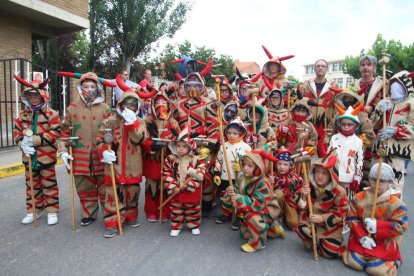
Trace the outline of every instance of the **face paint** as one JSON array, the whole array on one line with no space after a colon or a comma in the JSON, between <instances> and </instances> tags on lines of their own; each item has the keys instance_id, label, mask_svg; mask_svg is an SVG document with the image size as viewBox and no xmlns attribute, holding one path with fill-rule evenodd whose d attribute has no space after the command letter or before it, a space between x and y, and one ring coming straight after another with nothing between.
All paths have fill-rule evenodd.
<instances>
[{"instance_id":1,"label":"face paint","mask_svg":"<svg viewBox=\"0 0 414 276\"><path fill-rule=\"evenodd\" d=\"M168 112L169 110L167 105L159 104L161 105L156 105L155 108L157 118L162 120L166 120L168 116Z\"/></svg>"},{"instance_id":2,"label":"face paint","mask_svg":"<svg viewBox=\"0 0 414 276\"><path fill-rule=\"evenodd\" d=\"M87 103L89 103L93 102L96 98L98 94L98 91L96 83L94 81L86 80L82 82L81 87L82 91L82 95Z\"/></svg>"}]
</instances>

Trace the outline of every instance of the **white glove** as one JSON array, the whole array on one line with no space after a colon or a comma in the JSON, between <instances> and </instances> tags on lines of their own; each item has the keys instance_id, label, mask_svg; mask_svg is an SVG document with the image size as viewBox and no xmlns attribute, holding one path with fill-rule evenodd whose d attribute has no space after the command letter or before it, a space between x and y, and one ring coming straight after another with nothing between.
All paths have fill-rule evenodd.
<instances>
[{"instance_id":1,"label":"white glove","mask_svg":"<svg viewBox=\"0 0 414 276\"><path fill-rule=\"evenodd\" d=\"M127 108L125 108L121 114L123 117L125 121L125 125L130 125L134 123L137 119L135 112Z\"/></svg>"},{"instance_id":2,"label":"white glove","mask_svg":"<svg viewBox=\"0 0 414 276\"><path fill-rule=\"evenodd\" d=\"M289 132L289 127L285 126L282 126L282 133L285 134Z\"/></svg>"},{"instance_id":3,"label":"white glove","mask_svg":"<svg viewBox=\"0 0 414 276\"><path fill-rule=\"evenodd\" d=\"M361 238L360 239L359 241L362 246L363 247L367 249L372 250L372 248L376 247L376 243L375 242L371 237L365 236Z\"/></svg>"},{"instance_id":4,"label":"white glove","mask_svg":"<svg viewBox=\"0 0 414 276\"><path fill-rule=\"evenodd\" d=\"M107 164L114 164L112 163L116 161L116 156L114 151L105 150L103 153L103 157L101 161L102 162L103 162Z\"/></svg>"},{"instance_id":5,"label":"white glove","mask_svg":"<svg viewBox=\"0 0 414 276\"><path fill-rule=\"evenodd\" d=\"M368 233L373 234L375 234L377 231L377 224L376 219L366 218L364 220L365 224L365 227L368 232Z\"/></svg>"},{"instance_id":6,"label":"white glove","mask_svg":"<svg viewBox=\"0 0 414 276\"><path fill-rule=\"evenodd\" d=\"M380 140L385 140L393 137L397 131L397 127L393 126L386 126L386 127L380 130L378 135Z\"/></svg>"},{"instance_id":7,"label":"white glove","mask_svg":"<svg viewBox=\"0 0 414 276\"><path fill-rule=\"evenodd\" d=\"M28 146L33 147L34 147L34 145L33 136L24 136L22 143L23 143Z\"/></svg>"},{"instance_id":8,"label":"white glove","mask_svg":"<svg viewBox=\"0 0 414 276\"><path fill-rule=\"evenodd\" d=\"M390 99L384 99L380 100L377 104L377 107L379 111L383 113L390 109L391 109L392 105L393 105Z\"/></svg>"},{"instance_id":9,"label":"white glove","mask_svg":"<svg viewBox=\"0 0 414 276\"><path fill-rule=\"evenodd\" d=\"M34 154L36 151L33 146L31 146L27 144L23 141L21 144L21 148L25 155L28 157L31 155L35 155Z\"/></svg>"},{"instance_id":10,"label":"white glove","mask_svg":"<svg viewBox=\"0 0 414 276\"><path fill-rule=\"evenodd\" d=\"M198 180L202 180L202 176L196 169L192 168L188 168L187 172L187 176L188 175Z\"/></svg>"},{"instance_id":11,"label":"white glove","mask_svg":"<svg viewBox=\"0 0 414 276\"><path fill-rule=\"evenodd\" d=\"M68 152L64 151L60 153L60 157L64 164L69 171L70 168L70 164L69 160L74 160L73 158Z\"/></svg>"}]
</instances>

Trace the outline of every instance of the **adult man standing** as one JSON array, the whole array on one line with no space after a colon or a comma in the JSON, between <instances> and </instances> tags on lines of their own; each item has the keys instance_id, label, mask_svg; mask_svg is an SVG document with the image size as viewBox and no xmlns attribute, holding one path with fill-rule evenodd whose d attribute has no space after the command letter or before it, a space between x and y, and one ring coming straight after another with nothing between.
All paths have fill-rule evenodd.
<instances>
[{"instance_id":1,"label":"adult man standing","mask_svg":"<svg viewBox=\"0 0 414 276\"><path fill-rule=\"evenodd\" d=\"M383 85L383 80L379 77L375 77L376 70L377 66L377 58L373 56L369 55L363 55L359 61L359 68L361 75L361 79L356 80L356 85L361 88L367 85L367 88L364 94L365 110L370 115L374 109L376 104L381 100L381 95L380 91L382 91Z\"/></svg>"},{"instance_id":2,"label":"adult man standing","mask_svg":"<svg viewBox=\"0 0 414 276\"><path fill-rule=\"evenodd\" d=\"M121 74L121 78L123 82L127 85L132 88L136 88L139 90L141 86L136 83L129 80L129 73L125 70L123 70ZM114 88L115 98L116 102L118 102L120 97L121 97L124 92L122 89L117 86L115 87ZM109 81L113 82L112 83L116 84L116 79L113 79Z\"/></svg>"},{"instance_id":3,"label":"adult man standing","mask_svg":"<svg viewBox=\"0 0 414 276\"><path fill-rule=\"evenodd\" d=\"M319 137L325 137L325 120L328 124L332 120L334 115L333 108L335 92L334 92L328 88L336 88L337 86L336 81L331 81L326 78L326 74L328 70L328 65L327 61L323 59L320 59L315 62L315 78L307 81L299 88L303 96L310 99L309 104L311 108L312 117L311 121L314 125L317 131Z\"/></svg>"},{"instance_id":4,"label":"adult man standing","mask_svg":"<svg viewBox=\"0 0 414 276\"><path fill-rule=\"evenodd\" d=\"M146 69L144 75L144 79L139 82L139 86L140 86L145 90L143 91L147 91L147 86L152 86L151 79L152 73L150 69ZM144 101L144 105L141 111L140 110L140 114L144 117L151 114L151 100L149 99Z\"/></svg>"}]
</instances>

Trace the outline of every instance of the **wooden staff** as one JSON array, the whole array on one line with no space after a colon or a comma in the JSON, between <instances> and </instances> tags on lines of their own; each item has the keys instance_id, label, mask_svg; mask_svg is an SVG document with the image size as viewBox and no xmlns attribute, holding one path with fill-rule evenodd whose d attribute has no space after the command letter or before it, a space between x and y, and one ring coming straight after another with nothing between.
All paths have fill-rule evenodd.
<instances>
[{"instance_id":1,"label":"wooden staff","mask_svg":"<svg viewBox=\"0 0 414 276\"><path fill-rule=\"evenodd\" d=\"M252 103L253 119L253 130L254 134L257 134L256 123L256 111L255 113L256 105L256 95L254 94L252 94ZM253 148L256 148L256 143L254 143L253 146Z\"/></svg>"},{"instance_id":2,"label":"wooden staff","mask_svg":"<svg viewBox=\"0 0 414 276\"><path fill-rule=\"evenodd\" d=\"M31 191L32 211L34 226L35 227L37 226L36 207L34 191L33 173L32 168L32 159L31 155L26 155L28 159L29 178L29 182ZM33 132L30 128L26 128L25 130L24 128L23 134L24 136L31 137L33 136Z\"/></svg>"},{"instance_id":3,"label":"wooden staff","mask_svg":"<svg viewBox=\"0 0 414 276\"><path fill-rule=\"evenodd\" d=\"M119 201L117 193L115 177L114 168L113 164L109 164L110 168L112 184L112 186L114 194L114 198L116 210L118 225L119 231L121 236L123 236L123 231L121 221L121 217L119 207ZM105 129L105 134L104 138L105 142L107 145L107 150L109 151L113 150L111 148L111 144L113 140L112 133L111 135L112 129Z\"/></svg>"},{"instance_id":4,"label":"wooden staff","mask_svg":"<svg viewBox=\"0 0 414 276\"><path fill-rule=\"evenodd\" d=\"M178 192L175 192L166 199L158 208L160 210L168 203L177 195L181 192L181 188ZM188 183L192 180L192 177L187 177L189 178L186 178L182 185L179 187L186 187ZM202 167L197 169L197 172L200 172L202 169ZM201 190L201 185L200 188Z\"/></svg>"},{"instance_id":5,"label":"wooden staff","mask_svg":"<svg viewBox=\"0 0 414 276\"><path fill-rule=\"evenodd\" d=\"M317 261L318 261L317 243L316 238L316 234L315 227L314 223L310 222L311 227L312 241L313 246L314 260ZM303 161L302 163L303 177L305 184L309 186L309 182L307 172L306 164ZM308 207L309 209L309 214L312 215L314 214L313 210L313 206L310 192L307 196Z\"/></svg>"},{"instance_id":6,"label":"wooden staff","mask_svg":"<svg viewBox=\"0 0 414 276\"><path fill-rule=\"evenodd\" d=\"M74 179L73 164L73 160L70 160L70 189L71 207L71 213L72 225L72 229L74 230L76 229L75 216L75 206L74 187ZM72 157L73 156L73 152L72 147L73 146L69 145L69 153Z\"/></svg>"},{"instance_id":7,"label":"wooden staff","mask_svg":"<svg viewBox=\"0 0 414 276\"><path fill-rule=\"evenodd\" d=\"M38 226L37 225L36 209L34 191L33 175L32 168L32 158L29 154L28 159L29 165L28 163L29 169L29 180L31 192L32 210L33 217L34 221L34 227Z\"/></svg>"},{"instance_id":8,"label":"wooden staff","mask_svg":"<svg viewBox=\"0 0 414 276\"><path fill-rule=\"evenodd\" d=\"M219 124L219 132L220 136L221 146L223 150L223 154L226 166L228 176L229 186L233 187L233 183L231 173L232 166L231 168L230 163L227 155L227 151L225 143L223 127L222 116L222 107L223 106L219 105L218 110L218 115L217 113ZM217 89L218 97L220 100L220 78L216 77L215 80L217 84Z\"/></svg>"},{"instance_id":9,"label":"wooden staff","mask_svg":"<svg viewBox=\"0 0 414 276\"><path fill-rule=\"evenodd\" d=\"M161 150L161 171L160 188L160 206L163 206L163 200L164 182L163 176L164 164L165 154L165 150L164 146ZM163 210L163 208L159 209L159 223L162 224L163 222L162 216Z\"/></svg>"},{"instance_id":10,"label":"wooden staff","mask_svg":"<svg viewBox=\"0 0 414 276\"><path fill-rule=\"evenodd\" d=\"M379 158L378 164L379 168L378 169L375 189L374 194L373 204L371 212L371 218L374 219L376 210L378 193L381 175L382 173L382 167L383 159L386 154L386 141L383 141L383 143L379 149L377 150L377 154ZM387 98L386 97L386 87L387 89L386 82L387 82L386 77L386 65L389 61L389 56L386 49L382 50L381 53L383 58L378 62L383 66L383 99ZM386 112L384 112L383 115L383 127L384 129L387 125L386 118ZM368 236L371 237L371 235L369 232Z\"/></svg>"}]
</instances>

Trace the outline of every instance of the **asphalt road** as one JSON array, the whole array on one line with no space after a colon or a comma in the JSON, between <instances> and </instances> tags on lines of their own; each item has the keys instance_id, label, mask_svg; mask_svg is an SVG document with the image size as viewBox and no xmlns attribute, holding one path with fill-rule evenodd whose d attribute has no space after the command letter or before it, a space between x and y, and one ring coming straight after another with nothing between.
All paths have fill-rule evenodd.
<instances>
[{"instance_id":1,"label":"asphalt road","mask_svg":"<svg viewBox=\"0 0 414 276\"><path fill-rule=\"evenodd\" d=\"M163 224L146 222L143 210L143 192L141 192L140 211L141 226L137 228L125 228L123 237L119 236L109 239L103 237L104 228L101 215L98 221L86 227L80 226L77 217L77 229L72 231L69 197L69 178L64 168L61 164L57 169L60 192L60 204L59 223L54 226L48 226L44 214L38 221L38 227L24 226L20 222L25 214L24 191L24 176L20 175L0 180L1 223L0 254L0 275L112 275L117 274L126 275L260 275L356 275L361 273L348 268L339 260L329 260L322 258L317 262L313 261L312 254L304 251L300 240L295 233L288 231L285 239L268 240L266 249L253 253L245 253L240 250L240 245L244 243L237 232L231 230L230 224L216 225L213 218L202 218L201 236L193 236L190 231L183 231L179 236L174 238L169 236L170 226L168 222ZM413 232L410 228L406 233L402 245L402 253L404 262L399 271L400 275L413 275L409 272L414 270L414 241ZM414 171L412 167L406 179L404 198L410 211L413 207L414 189L413 185ZM413 226L413 218L409 217L409 224Z\"/></svg>"}]
</instances>

